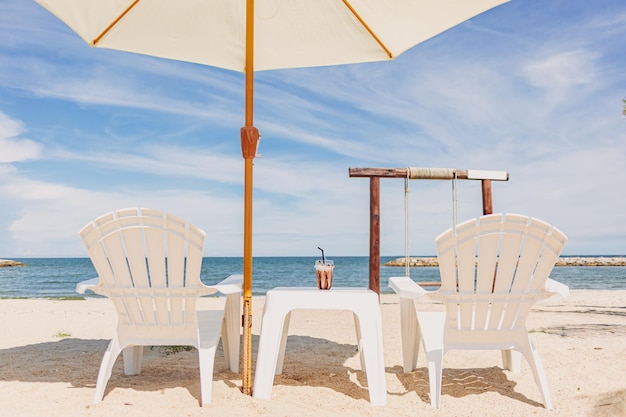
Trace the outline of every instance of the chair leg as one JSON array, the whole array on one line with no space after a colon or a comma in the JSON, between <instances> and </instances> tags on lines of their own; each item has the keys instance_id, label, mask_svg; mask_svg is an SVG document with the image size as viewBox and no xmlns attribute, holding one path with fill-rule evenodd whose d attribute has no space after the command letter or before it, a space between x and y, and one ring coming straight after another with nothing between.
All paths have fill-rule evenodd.
<instances>
[{"instance_id":1,"label":"chair leg","mask_svg":"<svg viewBox=\"0 0 626 417\"><path fill-rule=\"evenodd\" d=\"M122 352L123 354L125 375L137 375L141 373L144 346L129 346L124 348Z\"/></svg>"},{"instance_id":2,"label":"chair leg","mask_svg":"<svg viewBox=\"0 0 626 417\"><path fill-rule=\"evenodd\" d=\"M426 355L427 355L429 379L430 391L430 397L431 407L438 409L440 408L440 404L442 385L443 354L443 350L434 350L430 351L426 348Z\"/></svg>"},{"instance_id":3,"label":"chair leg","mask_svg":"<svg viewBox=\"0 0 626 417\"><path fill-rule=\"evenodd\" d=\"M503 364L503 368L511 371L515 373L519 373L521 369L521 359L522 355L520 351L508 349L501 351Z\"/></svg>"},{"instance_id":4,"label":"chair leg","mask_svg":"<svg viewBox=\"0 0 626 417\"><path fill-rule=\"evenodd\" d=\"M416 369L420 342L420 338L419 325L416 316L415 307L413 299L405 298L400 298L401 322L402 353L403 355L403 370L406 374Z\"/></svg>"},{"instance_id":5,"label":"chair leg","mask_svg":"<svg viewBox=\"0 0 626 417\"><path fill-rule=\"evenodd\" d=\"M552 409L553 407L550 394L547 380L543 366L538 353L534 345L526 333L523 338L525 340L520 340L521 350L522 353L526 359L533 373L535 381L541 393L544 405L546 409Z\"/></svg>"},{"instance_id":6,"label":"chair leg","mask_svg":"<svg viewBox=\"0 0 626 417\"><path fill-rule=\"evenodd\" d=\"M426 354L428 366L429 378L431 407L436 408L440 408L440 403L442 384L442 376L444 349L444 333L445 313L431 312L417 312L419 322L421 337Z\"/></svg>"},{"instance_id":7,"label":"chair leg","mask_svg":"<svg viewBox=\"0 0 626 417\"><path fill-rule=\"evenodd\" d=\"M122 349L117 334L110 342L104 354L101 364L97 379L94 397L94 403L99 403L103 398L107 383L111 375L114 364Z\"/></svg>"},{"instance_id":8,"label":"chair leg","mask_svg":"<svg viewBox=\"0 0 626 417\"><path fill-rule=\"evenodd\" d=\"M201 407L211 403L212 395L213 376L215 353L216 353L217 339L215 343L207 346L201 346L198 348L200 375L201 401Z\"/></svg>"},{"instance_id":9,"label":"chair leg","mask_svg":"<svg viewBox=\"0 0 626 417\"><path fill-rule=\"evenodd\" d=\"M213 376L214 364L216 349L219 342L224 316L223 317L224 310L203 310L197 311L198 329L198 337L197 346L199 358L201 396L201 405L203 406L211 403Z\"/></svg>"}]
</instances>

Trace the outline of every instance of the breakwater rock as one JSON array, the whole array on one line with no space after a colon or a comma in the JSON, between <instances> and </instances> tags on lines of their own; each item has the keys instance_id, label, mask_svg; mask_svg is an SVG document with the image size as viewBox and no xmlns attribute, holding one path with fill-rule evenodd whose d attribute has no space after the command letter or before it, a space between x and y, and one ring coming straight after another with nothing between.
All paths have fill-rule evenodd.
<instances>
[{"instance_id":1,"label":"breakwater rock","mask_svg":"<svg viewBox=\"0 0 626 417\"><path fill-rule=\"evenodd\" d=\"M626 266L626 257L563 257L558 260L555 266Z\"/></svg>"},{"instance_id":2,"label":"breakwater rock","mask_svg":"<svg viewBox=\"0 0 626 417\"><path fill-rule=\"evenodd\" d=\"M5 267L20 266L24 266L24 263L18 261L6 260L0 259L0 267Z\"/></svg>"},{"instance_id":3,"label":"breakwater rock","mask_svg":"<svg viewBox=\"0 0 626 417\"><path fill-rule=\"evenodd\" d=\"M556 266L626 266L626 257L562 257L557 261ZM434 267L438 266L438 261L436 257L409 257L409 266L414 267ZM392 266L405 267L405 258L403 257L386 262L383 266Z\"/></svg>"},{"instance_id":4,"label":"breakwater rock","mask_svg":"<svg viewBox=\"0 0 626 417\"><path fill-rule=\"evenodd\" d=\"M409 257L409 266L414 267L434 267L438 266L438 259L435 257ZM404 258L399 258L386 262L383 266L393 266L404 267L406 263L406 259Z\"/></svg>"}]
</instances>

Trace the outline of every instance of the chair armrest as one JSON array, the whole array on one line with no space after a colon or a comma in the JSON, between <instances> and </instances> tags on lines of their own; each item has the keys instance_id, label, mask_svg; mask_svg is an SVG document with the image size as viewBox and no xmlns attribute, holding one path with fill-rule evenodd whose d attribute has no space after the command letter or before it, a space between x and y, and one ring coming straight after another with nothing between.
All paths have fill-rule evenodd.
<instances>
[{"instance_id":1,"label":"chair armrest","mask_svg":"<svg viewBox=\"0 0 626 417\"><path fill-rule=\"evenodd\" d=\"M409 277L390 277L388 285L402 298L407 298L416 299L428 294L430 292L421 287L416 283Z\"/></svg>"},{"instance_id":2,"label":"chair armrest","mask_svg":"<svg viewBox=\"0 0 626 417\"><path fill-rule=\"evenodd\" d=\"M570 295L569 287L566 285L550 278L549 277L546 281L545 286L546 290L551 293L561 295L562 297L566 297Z\"/></svg>"},{"instance_id":3,"label":"chair armrest","mask_svg":"<svg viewBox=\"0 0 626 417\"><path fill-rule=\"evenodd\" d=\"M99 278L95 278L87 280L78 283L76 286L76 292L83 294L88 290L95 292L94 289L98 286L99 280Z\"/></svg>"},{"instance_id":4,"label":"chair armrest","mask_svg":"<svg viewBox=\"0 0 626 417\"><path fill-rule=\"evenodd\" d=\"M226 294L242 293L243 275L238 274L236 275L231 275L223 280L216 284L211 286L223 294L228 295Z\"/></svg>"}]
</instances>

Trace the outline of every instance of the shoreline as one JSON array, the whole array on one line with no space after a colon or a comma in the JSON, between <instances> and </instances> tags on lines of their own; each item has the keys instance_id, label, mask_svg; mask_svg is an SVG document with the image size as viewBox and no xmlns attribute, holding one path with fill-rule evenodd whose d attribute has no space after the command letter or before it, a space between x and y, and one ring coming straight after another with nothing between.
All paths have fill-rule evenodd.
<instances>
[{"instance_id":1,"label":"shoreline","mask_svg":"<svg viewBox=\"0 0 626 417\"><path fill-rule=\"evenodd\" d=\"M557 262L555 266L580 266L608 266L621 267L626 266L626 257L606 257L601 256L597 257L561 257ZM409 257L409 266L414 267L438 267L438 259L435 257ZM402 257L387 262L383 264L384 266L399 267L404 267L406 263L406 259Z\"/></svg>"}]
</instances>

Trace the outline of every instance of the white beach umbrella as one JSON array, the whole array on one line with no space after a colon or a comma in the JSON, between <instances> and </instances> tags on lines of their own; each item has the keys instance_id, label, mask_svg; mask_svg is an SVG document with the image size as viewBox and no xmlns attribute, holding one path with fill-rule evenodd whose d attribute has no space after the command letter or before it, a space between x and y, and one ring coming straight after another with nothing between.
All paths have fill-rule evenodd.
<instances>
[{"instance_id":1,"label":"white beach umbrella","mask_svg":"<svg viewBox=\"0 0 626 417\"><path fill-rule=\"evenodd\" d=\"M260 70L330 65L390 60L419 43L508 0L256 0L97 0L36 0L80 35L89 45L197 63L246 72L245 124L241 131L242 152L244 160L244 274L242 374L243 392L251 393L250 377L252 294L252 173L259 135L253 124L253 71Z\"/></svg>"}]
</instances>

